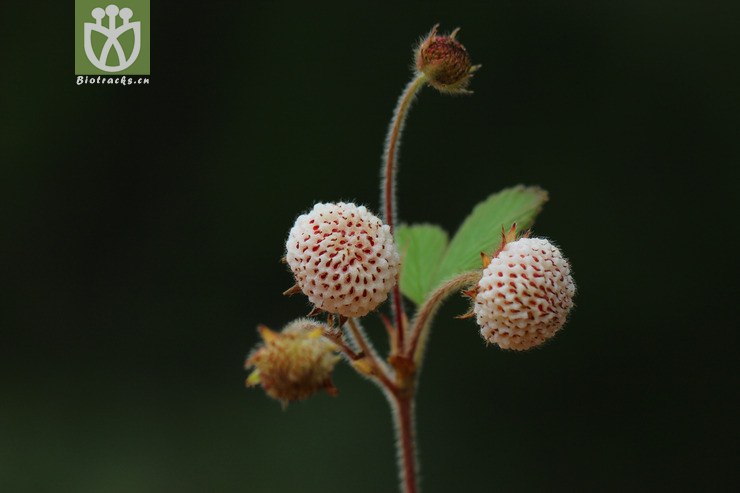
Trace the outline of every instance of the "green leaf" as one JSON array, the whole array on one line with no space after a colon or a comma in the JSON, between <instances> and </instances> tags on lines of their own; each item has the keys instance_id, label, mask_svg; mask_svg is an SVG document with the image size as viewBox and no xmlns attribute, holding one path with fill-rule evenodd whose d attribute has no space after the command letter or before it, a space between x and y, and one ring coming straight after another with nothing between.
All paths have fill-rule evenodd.
<instances>
[{"instance_id":1,"label":"green leaf","mask_svg":"<svg viewBox=\"0 0 740 493\"><path fill-rule=\"evenodd\" d=\"M466 271L481 267L480 252L493 253L500 244L502 227L508 230L513 223L517 223L517 230L521 231L530 228L535 218L548 198L547 192L539 187L525 187L520 185L497 192L477 205L463 223L450 243L435 275L431 289L443 281Z\"/></svg>"},{"instance_id":2,"label":"green leaf","mask_svg":"<svg viewBox=\"0 0 740 493\"><path fill-rule=\"evenodd\" d=\"M520 185L497 192L477 205L463 223L448 246L448 234L438 226L428 224L414 225L401 225L396 230L396 240L401 253L402 261L400 280L400 288L402 293L417 304L423 303L428 295L444 281L464 272L481 267L480 252L491 254L500 246L502 228L509 229L513 223L517 223L517 231L529 229L548 198L547 192L537 187L525 187Z\"/></svg>"},{"instance_id":3,"label":"green leaf","mask_svg":"<svg viewBox=\"0 0 740 493\"><path fill-rule=\"evenodd\" d=\"M421 224L419 225L400 225L395 232L396 239L402 259L400 281L400 289L402 293L417 304L421 304L430 290L435 286L431 285L435 280L436 268L439 264L445 252L448 242L448 235L441 227L429 224Z\"/></svg>"}]
</instances>

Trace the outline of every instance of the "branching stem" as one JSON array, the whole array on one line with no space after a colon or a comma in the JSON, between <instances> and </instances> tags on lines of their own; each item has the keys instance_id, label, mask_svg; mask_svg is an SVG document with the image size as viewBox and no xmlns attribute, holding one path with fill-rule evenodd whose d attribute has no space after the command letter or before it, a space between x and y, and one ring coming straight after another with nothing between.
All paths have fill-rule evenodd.
<instances>
[{"instance_id":1,"label":"branching stem","mask_svg":"<svg viewBox=\"0 0 740 493\"><path fill-rule=\"evenodd\" d=\"M367 339L354 319L350 318L347 322L353 337L359 346L361 351L370 363L374 371L373 373L378 379L384 388L388 391L394 392L396 387L393 383L387 371L386 366L377 356L377 354L371 342Z\"/></svg>"},{"instance_id":2,"label":"branching stem","mask_svg":"<svg viewBox=\"0 0 740 493\"><path fill-rule=\"evenodd\" d=\"M325 330L323 334L324 337L334 343L345 356L351 361L355 361L360 359L362 355L356 352L345 342L343 337L341 333L335 332L332 330Z\"/></svg>"},{"instance_id":3,"label":"branching stem","mask_svg":"<svg viewBox=\"0 0 740 493\"><path fill-rule=\"evenodd\" d=\"M438 288L419 309L410 328L406 326L406 317L398 284L393 288L392 297L394 324L384 319L390 340L391 353L388 360L393 370L378 357L372 345L354 319L348 319L348 327L361 352L355 356L366 358L372 370L370 375L384 390L392 411L397 437L397 452L403 493L418 493L418 466L416 452L414 412L415 384L432 318L443 301L454 292L476 281L478 273L468 272L448 281ZM383 159L382 198L384 219L393 234L396 223L396 176L398 169L398 152L401 136L409 110L418 92L427 80L424 74L416 74L406 87L398 101L387 135Z\"/></svg>"},{"instance_id":4,"label":"branching stem","mask_svg":"<svg viewBox=\"0 0 740 493\"><path fill-rule=\"evenodd\" d=\"M455 292L478 281L481 275L480 271L469 271L450 279L438 287L426 300L418 310L416 315L411 325L410 338L406 356L413 359L416 366L420 366L423 358L423 353L429 333L429 329L433 318L443 301Z\"/></svg>"}]
</instances>

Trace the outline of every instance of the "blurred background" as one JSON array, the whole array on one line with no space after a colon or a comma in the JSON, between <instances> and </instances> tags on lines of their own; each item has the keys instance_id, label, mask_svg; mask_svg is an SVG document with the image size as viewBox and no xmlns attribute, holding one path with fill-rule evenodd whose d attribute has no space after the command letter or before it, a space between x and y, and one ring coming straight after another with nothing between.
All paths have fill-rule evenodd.
<instances>
[{"instance_id":1,"label":"blurred background","mask_svg":"<svg viewBox=\"0 0 740 493\"><path fill-rule=\"evenodd\" d=\"M145 88L74 85L72 3L6 2L0 22L5 71L0 81L0 329L0 490L11 492L392 492L397 484L391 421L382 394L343 365L336 373L337 398L320 395L282 410L259 389L244 389L243 358L257 341L258 322L276 328L309 311L305 297L281 297L292 278L279 260L293 219L317 201L354 200L377 210L379 162L386 126L399 93L409 78L412 45L438 21L446 32L461 25L460 38L482 69L472 82L473 97L447 97L425 88L410 115L401 156L400 215L407 222L430 221L452 232L475 204L500 188L520 183L542 185L551 197L534 230L556 241L572 261L579 290L570 324L546 347L519 355L485 347L473 322L452 319L467 308L462 298L450 301L437 319L420 383L417 422L424 491L731 491L739 488L738 408L737 260L731 216L737 212L738 116L738 7L736 2L510 2L485 2L410 3L394 7L374 2L205 2L191 6L152 2L151 85ZM380 336L383 328L371 317L368 331Z\"/></svg>"}]
</instances>

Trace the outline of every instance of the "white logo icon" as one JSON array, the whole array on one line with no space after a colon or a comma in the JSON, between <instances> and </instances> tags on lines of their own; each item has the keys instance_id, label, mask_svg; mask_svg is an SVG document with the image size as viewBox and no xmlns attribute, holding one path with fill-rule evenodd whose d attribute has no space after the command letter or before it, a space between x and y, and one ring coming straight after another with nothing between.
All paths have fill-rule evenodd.
<instances>
[{"instance_id":1,"label":"white logo icon","mask_svg":"<svg viewBox=\"0 0 740 493\"><path fill-rule=\"evenodd\" d=\"M138 57L141 47L141 27L140 22L129 22L134 12L128 8L119 9L116 5L107 5L105 10L99 7L92 10L91 15L97 21L93 23L84 23L84 46L87 57L94 66L101 70L108 72L119 72L131 66ZM134 46L130 56L126 57L123 48L118 40L119 36L131 29L134 35ZM94 53L91 40L93 30L107 37L99 56ZM119 65L113 66L106 65L111 49L116 51ZM108 19L108 27L103 26L102 19L107 13ZM116 27L116 16L120 16L123 22L120 26Z\"/></svg>"}]
</instances>

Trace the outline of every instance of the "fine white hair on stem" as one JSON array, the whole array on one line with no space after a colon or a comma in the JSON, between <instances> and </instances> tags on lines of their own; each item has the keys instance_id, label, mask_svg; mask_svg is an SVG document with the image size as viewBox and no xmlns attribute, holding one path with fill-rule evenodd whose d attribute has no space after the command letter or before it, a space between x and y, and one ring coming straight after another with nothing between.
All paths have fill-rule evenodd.
<instances>
[{"instance_id":1,"label":"fine white hair on stem","mask_svg":"<svg viewBox=\"0 0 740 493\"><path fill-rule=\"evenodd\" d=\"M387 132L384 146L381 182L381 204L384 204L384 221L393 228L396 223L396 191L397 187L396 180L398 165L398 158L400 143L408 112L425 80L425 76L417 73L406 86L398 100L393 112L393 116Z\"/></svg>"},{"instance_id":2,"label":"fine white hair on stem","mask_svg":"<svg viewBox=\"0 0 740 493\"><path fill-rule=\"evenodd\" d=\"M386 375L392 375L392 371L385 362L382 357L380 357L371 341L368 337L361 323L357 319L353 319L352 322L357 330L357 334L356 333L352 330L347 331L348 338L354 347L361 351L365 351L370 354L366 354L379 365ZM363 339L362 341L358 340L358 334ZM380 388L384 388L382 384Z\"/></svg>"},{"instance_id":3,"label":"fine white hair on stem","mask_svg":"<svg viewBox=\"0 0 740 493\"><path fill-rule=\"evenodd\" d=\"M409 356L413 358L417 366L417 372L420 372L423 361L423 355L429 336L431 324L434 317L444 301L451 295L465 287L477 283L481 276L480 271L468 271L448 280L440 285L427 299L423 305L419 307L417 314L412 323L411 336L409 343L410 352Z\"/></svg>"},{"instance_id":4,"label":"fine white hair on stem","mask_svg":"<svg viewBox=\"0 0 740 493\"><path fill-rule=\"evenodd\" d=\"M416 438L415 407L415 403L413 398L403 398L386 390L384 393L389 404L391 410L396 446L396 453L397 467L399 475L399 484L402 492L406 492L408 483L418 484L420 476L420 465L418 459L418 446ZM412 457L406 457L406 447L404 446L411 444L411 449ZM412 461L413 467L408 468L407 460ZM413 474L414 478L407 478L406 474ZM404 436L404 429L409 434L409 438ZM407 406L406 412L402 410L402 406ZM408 419L407 423L402 423L402 419ZM406 399L401 403L401 399Z\"/></svg>"}]
</instances>

